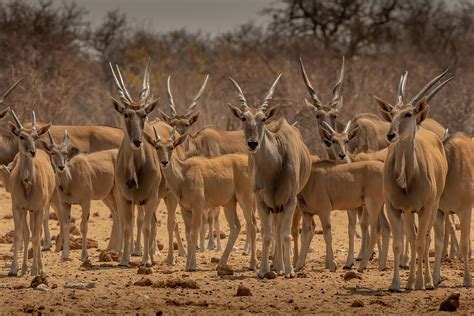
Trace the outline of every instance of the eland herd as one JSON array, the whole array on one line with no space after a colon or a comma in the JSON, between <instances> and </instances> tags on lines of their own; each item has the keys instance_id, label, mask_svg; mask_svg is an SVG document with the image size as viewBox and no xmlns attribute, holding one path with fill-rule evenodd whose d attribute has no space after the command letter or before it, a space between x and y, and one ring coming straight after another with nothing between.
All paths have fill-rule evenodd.
<instances>
[{"instance_id":1,"label":"eland herd","mask_svg":"<svg viewBox=\"0 0 474 316\"><path fill-rule=\"evenodd\" d=\"M457 256L464 261L464 287L473 285L469 265L471 255L471 211L474 204L474 139L462 133L448 134L446 129L427 115L433 95L454 78L450 67L429 82L410 100L406 96L407 71L401 77L394 105L375 96L381 117L366 113L355 116L344 125L337 119L343 104L341 90L344 78L344 60L330 102L323 103L312 85L300 58L301 74L311 99L305 102L314 114L322 143L327 153L327 159L310 154L297 127L276 116L279 106L271 102L281 75L276 78L260 104L249 104L242 89L236 81L229 77L230 84L236 92L238 104L228 104L232 114L242 121L242 129L235 132L206 127L193 134L189 129L199 118L198 102L206 88L208 75L185 113L178 115L171 90L171 77L167 82L168 109L159 111L159 119L152 122L147 119L160 102L153 98L150 85L150 60L145 68L142 88L137 98L131 98L119 67L110 65L118 96L111 98L114 109L122 116L123 129L104 126L67 126L38 123L34 111L30 123L23 122L9 107L0 111L0 119L11 113L10 131L0 131L6 145L0 156L0 177L11 196L14 225L13 259L9 275L18 275L18 251L23 249L22 276L28 272L28 246L31 238L33 253L31 275L38 275L44 272L41 250L50 248L52 244L48 226L49 208L53 208L60 222L60 233L56 240L56 249L66 261L69 256L69 232L71 205L81 206L82 261L88 261L87 243L88 223L92 200L102 200L111 211L113 222L107 249L119 252L121 266L129 266L131 255L141 256L141 265L150 266L156 262L157 209L162 199L167 207L168 251L166 263L175 264L174 239L178 240L178 256L186 256L186 271L197 270L196 250L205 251L205 238L207 226L209 230L208 249L222 250L219 234L214 240L214 231L219 232L219 214L221 206L231 232L218 265L226 265L241 229L237 208L239 204L245 220L247 237L245 248L250 254L249 268L262 278L272 270L290 279L304 266L315 229L314 214L320 218L326 247L325 266L333 272L337 267L332 247L331 210L347 210L349 245L345 269L351 269L357 259L361 260L358 271L363 272L378 245L379 269L386 270L390 238L393 246L393 277L390 290L400 290L400 268L409 268L406 289L432 289L441 282L441 262L445 256ZM184 221L186 249L181 242L180 231L175 218L178 204ZM355 257L354 246L357 219L359 219L362 238L360 253ZM434 231L435 260L432 274L428 263L432 227ZM261 227L261 263L257 263L257 212ZM457 214L460 223L461 241L457 242L452 214ZM22 80L18 80L0 97L1 104ZM447 250L451 238L451 252Z\"/></svg>"}]
</instances>

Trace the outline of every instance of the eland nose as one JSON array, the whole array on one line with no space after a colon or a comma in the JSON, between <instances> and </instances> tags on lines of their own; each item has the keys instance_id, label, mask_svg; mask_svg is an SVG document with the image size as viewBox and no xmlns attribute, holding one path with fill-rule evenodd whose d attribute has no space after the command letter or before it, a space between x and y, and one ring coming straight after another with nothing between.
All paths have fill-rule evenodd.
<instances>
[{"instance_id":1,"label":"eland nose","mask_svg":"<svg viewBox=\"0 0 474 316\"><path fill-rule=\"evenodd\" d=\"M167 160L161 160L161 164L164 166L167 166L168 162Z\"/></svg>"},{"instance_id":2,"label":"eland nose","mask_svg":"<svg viewBox=\"0 0 474 316\"><path fill-rule=\"evenodd\" d=\"M394 139L396 135L394 132L389 132L387 135L387 139L390 141Z\"/></svg>"},{"instance_id":3,"label":"eland nose","mask_svg":"<svg viewBox=\"0 0 474 316\"><path fill-rule=\"evenodd\" d=\"M140 147L142 143L143 142L139 139L135 139L134 141L133 139L133 142L136 147Z\"/></svg>"},{"instance_id":4,"label":"eland nose","mask_svg":"<svg viewBox=\"0 0 474 316\"><path fill-rule=\"evenodd\" d=\"M341 160L344 160L346 156L344 153L340 153L339 156Z\"/></svg>"},{"instance_id":5,"label":"eland nose","mask_svg":"<svg viewBox=\"0 0 474 316\"><path fill-rule=\"evenodd\" d=\"M63 171L65 167L63 166L58 166L58 169L61 171Z\"/></svg>"},{"instance_id":6,"label":"eland nose","mask_svg":"<svg viewBox=\"0 0 474 316\"><path fill-rule=\"evenodd\" d=\"M33 150L29 150L29 154L33 157L35 157L36 153L37 152Z\"/></svg>"},{"instance_id":7,"label":"eland nose","mask_svg":"<svg viewBox=\"0 0 474 316\"><path fill-rule=\"evenodd\" d=\"M258 142L256 141L248 141L248 147L252 150L256 149L258 145Z\"/></svg>"}]
</instances>

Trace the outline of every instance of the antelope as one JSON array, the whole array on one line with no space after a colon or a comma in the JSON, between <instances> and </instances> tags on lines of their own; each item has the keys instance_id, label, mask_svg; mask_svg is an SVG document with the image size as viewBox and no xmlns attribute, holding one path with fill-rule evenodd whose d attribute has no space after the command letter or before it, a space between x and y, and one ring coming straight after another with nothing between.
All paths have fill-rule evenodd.
<instances>
[{"instance_id":1,"label":"antelope","mask_svg":"<svg viewBox=\"0 0 474 316\"><path fill-rule=\"evenodd\" d=\"M454 213L459 217L461 228L461 238L460 242L461 254L464 261L464 275L463 286L468 287L472 286L472 277L469 270L470 254L471 213L474 206L474 143L472 139L463 133L457 133L447 138L444 142L444 148L448 164L448 168L445 187L440 199L439 207L442 212L438 212L435 224L440 232L443 232L443 221L444 217L442 211L446 214ZM435 285L439 284L441 280L440 273L441 258L436 257L433 275L433 281Z\"/></svg>"},{"instance_id":2,"label":"antelope","mask_svg":"<svg viewBox=\"0 0 474 316\"><path fill-rule=\"evenodd\" d=\"M219 265L227 264L228 258L240 231L240 223L236 213L236 206L238 202L243 211L251 241L250 269L256 269L256 246L255 242L256 234L254 211L254 198L251 190L248 169L248 160L246 155L238 154L228 154L213 158L201 157L193 157L182 161L173 151L186 140L187 134L175 138L175 128L167 137L161 134L155 129L155 138L145 133L145 139L156 149L167 184L178 198L185 224L188 254L185 269L187 271L196 271L196 251L198 231L201 226L203 210L214 207L223 206L225 215L230 227L230 235L224 252L220 260Z\"/></svg>"},{"instance_id":3,"label":"antelope","mask_svg":"<svg viewBox=\"0 0 474 316\"><path fill-rule=\"evenodd\" d=\"M240 102L240 106L228 104L233 114L243 122L243 127L247 149L249 153L249 169L251 180L251 187L255 194L257 207L261 222L263 240L262 255L259 277L263 278L270 269L268 260L271 240L272 220L272 213L276 226L276 250L274 256L274 266L279 274L283 269L284 277L294 277L295 275L290 257L291 237L290 233L292 220L297 202L297 195L304 187L309 179L311 162L309 151L303 142L301 134L283 118L275 125L271 129L265 124L275 116L280 105L269 106L269 102L272 98L276 85L282 75L278 75L265 96L261 106L250 108L240 87L235 80L229 78L236 90Z\"/></svg>"},{"instance_id":4,"label":"antelope","mask_svg":"<svg viewBox=\"0 0 474 316\"><path fill-rule=\"evenodd\" d=\"M199 117L199 110L196 111L195 109L206 87L209 76L207 74L200 89L183 115L178 114L171 90L171 76L168 77L167 82L167 86L168 104L170 115L168 115L160 109L159 112L161 119L172 127L176 128L177 132L181 135L187 134L191 126L196 123ZM203 213L203 223L207 216L209 227L209 240L208 249L214 248L213 225L215 220L217 229L219 229L218 214L219 216L219 208L214 208ZM200 234L200 250L205 251L204 241L205 237L204 225L203 224ZM183 158L200 155L205 155L207 153L200 151L198 155L195 153L192 155L185 150L183 151L178 151ZM220 236L217 236L217 249L221 251ZM207 155L210 157L218 156L216 155Z\"/></svg>"},{"instance_id":5,"label":"antelope","mask_svg":"<svg viewBox=\"0 0 474 316\"><path fill-rule=\"evenodd\" d=\"M375 96L375 100L378 105L381 117L391 124L386 138L391 142L388 151L384 169L384 194L388 218L391 225L393 237L394 271L390 290L398 291L400 287L399 267L402 241L402 216L411 249L410 271L406 289L434 289L433 279L430 273L428 251L430 240L429 232L435 221L441 196L443 192L448 168L443 145L440 138L434 133L426 129L419 129L420 124L426 119L429 107L428 100L442 87L453 78L448 78L432 89L450 70L449 68L426 84L410 101L406 103L404 93L399 93L398 102L394 105ZM435 261L441 260L442 241L438 240L441 233L435 224ZM418 214L418 232L415 231L414 215Z\"/></svg>"},{"instance_id":6,"label":"antelope","mask_svg":"<svg viewBox=\"0 0 474 316\"><path fill-rule=\"evenodd\" d=\"M50 157L57 179L58 192L61 198L64 213L62 217L62 227L64 232L69 232L69 222L71 206L75 204L81 205L82 215L80 227L83 242L81 256L81 261L84 262L88 260L87 243L88 222L90 214L91 200L102 200L111 211L115 220L118 218L116 211L116 205L113 193L114 187L114 177L115 165L118 149L113 149L87 154L78 154L68 161L69 151L69 143L70 139L66 129L61 144L56 144L53 136L48 130L49 138L49 142L42 141L43 145ZM69 233L64 234L62 257L63 261L69 257ZM117 229L117 219L114 227ZM115 236L111 234L111 241Z\"/></svg>"},{"instance_id":7,"label":"antelope","mask_svg":"<svg viewBox=\"0 0 474 316\"><path fill-rule=\"evenodd\" d=\"M355 126L355 128L351 129L351 121L349 121L342 132L335 131L330 125L325 122L322 125L319 129L319 132L323 139L323 142L327 150L331 150L338 163L350 163L356 161L369 161L376 160L384 163L387 150L386 148L373 153L360 153L356 155L352 155L347 148L350 141L357 136L360 130L360 126ZM383 271L386 267L386 251L388 251L388 245L390 237L390 230L388 222L383 209L380 213L380 224L382 231L382 245L379 244L379 249L382 258L379 262L380 268ZM351 268L354 262L354 243L353 234L350 234L348 256L344 268L347 269ZM368 248L369 239L365 238L363 246L363 253L366 252L372 253L373 249ZM361 227L367 232L367 225L368 225L366 216L361 217ZM368 192L365 194L378 194L382 196L383 192L374 191ZM346 186L342 186L341 187L346 188ZM376 213L378 218L378 213Z\"/></svg>"},{"instance_id":8,"label":"antelope","mask_svg":"<svg viewBox=\"0 0 474 316\"><path fill-rule=\"evenodd\" d=\"M120 102L111 96L112 103L116 111L122 115L124 122L124 137L118 151L115 169L115 183L117 190L116 198L118 210L121 217L123 236L123 248L122 257L119 265L128 267L130 260L130 236L132 225L133 206L137 205L143 209L145 214L143 231L144 235L144 250L141 263L145 265L151 265L153 261L152 245L156 231L156 223L155 212L159 203L159 189L161 182L161 173L156 153L152 146L142 142L146 118L154 109L158 103L158 99L151 99L149 76L150 60L146 67L143 82L143 87L139 94L139 101L134 101L126 88L118 64L115 69L109 63L119 95Z\"/></svg>"},{"instance_id":9,"label":"antelope","mask_svg":"<svg viewBox=\"0 0 474 316\"><path fill-rule=\"evenodd\" d=\"M23 260L21 274L23 275L27 274L28 246L30 238L27 220L27 213L30 212L30 224L32 233L33 255L33 260L31 274L36 275L43 273L43 268L40 243L41 239L41 226L43 222L43 218L47 213L54 194L56 185L54 175L48 155L43 151L36 148L35 143L41 135L45 134L52 124L48 124L36 129L36 115L33 111L31 129L24 128L15 113L12 110L12 115L16 123L9 122L11 131L15 136L17 140L19 149L19 153L15 159L17 160L11 173L9 186L12 199L12 208L15 229L14 238L13 261L9 272L9 276L16 276L18 269L18 251L20 236L22 233L23 241Z\"/></svg>"},{"instance_id":10,"label":"antelope","mask_svg":"<svg viewBox=\"0 0 474 316\"><path fill-rule=\"evenodd\" d=\"M305 187L298 196L298 202L303 214L302 247L295 270L301 269L304 265L306 257L314 231L313 216L317 214L321 220L326 246L326 267L332 271L337 270L332 247L330 215L331 210L353 208L365 206L366 208L370 231L368 239L368 250L373 249L380 229L379 218L383 212L383 162L377 161L364 161L347 164L340 164L336 161L324 160L317 156L312 156L311 175ZM382 270L386 268L386 264L388 249L389 233L385 235L383 248L380 255L379 268ZM372 251L366 251L358 269L360 273L366 268Z\"/></svg>"},{"instance_id":11,"label":"antelope","mask_svg":"<svg viewBox=\"0 0 474 316\"><path fill-rule=\"evenodd\" d=\"M334 129L338 129L340 124L337 120L339 113L339 111L343 104L343 99L341 93L344 76L344 56L343 58L339 78L333 89L331 101L325 105L319 98L315 89L312 85L308 77L302 60L300 57L300 68L303 79L311 98L311 103L305 99L307 107L312 109L315 117L318 129L320 129L323 123L325 122ZM362 220L363 208L359 208L354 210L347 210L348 222L349 249L353 249L354 239L356 231L357 214ZM367 234L364 233L367 231L367 223L361 221L362 239L362 246L359 254L356 258L362 259L365 249L365 245L367 241ZM333 151L326 147L326 153L328 158L332 160L337 160L337 157L333 157ZM350 268L353 264L353 260L349 260L352 257L348 256L348 260L345 264L345 268ZM294 239L295 246L295 253L298 253L298 238ZM293 225L293 229L298 229L298 226ZM320 134L321 141L324 142L322 135ZM297 217L294 221L300 221ZM293 235L297 234L293 231ZM296 260L296 255L294 259Z\"/></svg>"},{"instance_id":12,"label":"antelope","mask_svg":"<svg viewBox=\"0 0 474 316\"><path fill-rule=\"evenodd\" d=\"M189 132L190 127L198 121L200 111L196 111L196 106L207 84L208 77L207 75L198 93L194 98L191 104L184 115L177 114L176 106L171 89L171 78L168 76L167 85L168 104L170 115L165 114L163 111L160 111L161 118L171 126L176 128L177 132L182 135L187 133L188 137L183 145L184 153L181 158L188 158L197 156L212 157L216 157L220 155L234 153L247 153L244 140L244 136L242 131L228 131L210 127L203 128L193 134ZM219 221L219 208L214 208L204 213L204 218L208 215L209 233L209 238L208 249L214 249L214 224L217 232L220 232ZM203 225L200 235L200 250L204 252L204 240L205 234ZM220 252L221 246L219 233L217 233L216 248ZM249 244L246 242L246 249Z\"/></svg>"}]
</instances>

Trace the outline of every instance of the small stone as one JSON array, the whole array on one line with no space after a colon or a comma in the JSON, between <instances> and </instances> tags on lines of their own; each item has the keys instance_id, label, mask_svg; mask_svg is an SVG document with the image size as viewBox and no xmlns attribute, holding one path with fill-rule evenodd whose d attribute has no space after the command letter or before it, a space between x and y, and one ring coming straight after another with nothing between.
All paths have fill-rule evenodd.
<instances>
[{"instance_id":1,"label":"small stone","mask_svg":"<svg viewBox=\"0 0 474 316\"><path fill-rule=\"evenodd\" d=\"M211 263L218 264L220 261L220 259L215 257L212 257L211 259Z\"/></svg>"},{"instance_id":2,"label":"small stone","mask_svg":"<svg viewBox=\"0 0 474 316\"><path fill-rule=\"evenodd\" d=\"M360 307L364 307L365 303L364 305L364 301L357 299L353 301L351 305L351 307L355 307L359 308Z\"/></svg>"},{"instance_id":3,"label":"small stone","mask_svg":"<svg viewBox=\"0 0 474 316\"><path fill-rule=\"evenodd\" d=\"M95 283L91 282L77 281L67 281L64 286L65 288L76 289L86 289L95 288Z\"/></svg>"},{"instance_id":4,"label":"small stone","mask_svg":"<svg viewBox=\"0 0 474 316\"><path fill-rule=\"evenodd\" d=\"M173 248L174 250L178 250L178 246L177 242L174 242L173 244Z\"/></svg>"},{"instance_id":5,"label":"small stone","mask_svg":"<svg viewBox=\"0 0 474 316\"><path fill-rule=\"evenodd\" d=\"M135 286L149 286L153 285L153 284L152 280L151 280L147 278L143 278L139 280L134 283Z\"/></svg>"},{"instance_id":6,"label":"small stone","mask_svg":"<svg viewBox=\"0 0 474 316\"><path fill-rule=\"evenodd\" d=\"M170 280L162 281L158 281L154 284L153 285L154 288L172 288L195 289L199 289L199 287L195 280L189 279L183 279L185 280L179 279L172 279Z\"/></svg>"},{"instance_id":7,"label":"small stone","mask_svg":"<svg viewBox=\"0 0 474 316\"><path fill-rule=\"evenodd\" d=\"M272 271L268 271L270 272L265 273L264 278L267 279L275 279L277 276L276 272Z\"/></svg>"},{"instance_id":8,"label":"small stone","mask_svg":"<svg viewBox=\"0 0 474 316\"><path fill-rule=\"evenodd\" d=\"M457 310L459 306L459 303L460 293L451 293L446 299L441 302L439 309L439 311L446 311L453 312Z\"/></svg>"},{"instance_id":9,"label":"small stone","mask_svg":"<svg viewBox=\"0 0 474 316\"><path fill-rule=\"evenodd\" d=\"M48 281L46 277L47 276L41 275L37 276L35 276L31 282L30 287L31 288L36 288L38 285L43 284L48 285Z\"/></svg>"},{"instance_id":10,"label":"small stone","mask_svg":"<svg viewBox=\"0 0 474 316\"><path fill-rule=\"evenodd\" d=\"M157 248L161 251L163 251L164 247L165 246L161 243L157 242Z\"/></svg>"},{"instance_id":11,"label":"small stone","mask_svg":"<svg viewBox=\"0 0 474 316\"><path fill-rule=\"evenodd\" d=\"M99 262L107 262L118 261L119 259L119 257L117 253L112 251L106 251L104 250L100 252L99 257Z\"/></svg>"},{"instance_id":12,"label":"small stone","mask_svg":"<svg viewBox=\"0 0 474 316\"><path fill-rule=\"evenodd\" d=\"M81 267L87 270L93 269L93 265L90 258L89 257L86 261L81 264Z\"/></svg>"},{"instance_id":13,"label":"small stone","mask_svg":"<svg viewBox=\"0 0 474 316\"><path fill-rule=\"evenodd\" d=\"M99 217L99 213L98 212L94 212L93 215L93 217Z\"/></svg>"},{"instance_id":14,"label":"small stone","mask_svg":"<svg viewBox=\"0 0 474 316\"><path fill-rule=\"evenodd\" d=\"M220 231L219 234L220 239L224 239L226 238L226 234L224 232ZM217 233L215 230L214 232L214 236L215 238L217 237Z\"/></svg>"},{"instance_id":15,"label":"small stone","mask_svg":"<svg viewBox=\"0 0 474 316\"><path fill-rule=\"evenodd\" d=\"M234 271L232 267L228 265L220 265L218 266L217 267L217 275L220 276L229 276L234 275Z\"/></svg>"},{"instance_id":16,"label":"small stone","mask_svg":"<svg viewBox=\"0 0 474 316\"><path fill-rule=\"evenodd\" d=\"M251 290L243 285L241 284L240 284L237 290L236 296L252 296Z\"/></svg>"},{"instance_id":17,"label":"small stone","mask_svg":"<svg viewBox=\"0 0 474 316\"><path fill-rule=\"evenodd\" d=\"M40 284L34 289L37 290L45 292L48 292L50 290L48 286L45 284Z\"/></svg>"},{"instance_id":18,"label":"small stone","mask_svg":"<svg viewBox=\"0 0 474 316\"><path fill-rule=\"evenodd\" d=\"M361 280L362 278L362 276L358 273L355 271L347 271L343 278L345 282L353 279L357 279Z\"/></svg>"},{"instance_id":19,"label":"small stone","mask_svg":"<svg viewBox=\"0 0 474 316\"><path fill-rule=\"evenodd\" d=\"M153 271L150 267L140 266L137 271L137 274L148 275L153 273Z\"/></svg>"},{"instance_id":20,"label":"small stone","mask_svg":"<svg viewBox=\"0 0 474 316\"><path fill-rule=\"evenodd\" d=\"M316 229L314 233L317 235L323 235L323 230L321 229Z\"/></svg>"},{"instance_id":21,"label":"small stone","mask_svg":"<svg viewBox=\"0 0 474 316\"><path fill-rule=\"evenodd\" d=\"M308 277L307 273L303 272L298 272L296 275L297 278L306 278Z\"/></svg>"}]
</instances>

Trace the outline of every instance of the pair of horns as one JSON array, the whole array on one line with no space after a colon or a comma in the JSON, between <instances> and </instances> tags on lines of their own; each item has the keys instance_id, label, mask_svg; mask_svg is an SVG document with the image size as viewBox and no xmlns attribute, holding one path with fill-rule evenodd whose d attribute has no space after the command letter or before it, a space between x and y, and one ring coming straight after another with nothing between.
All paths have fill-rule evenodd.
<instances>
[{"instance_id":1,"label":"pair of horns","mask_svg":"<svg viewBox=\"0 0 474 316\"><path fill-rule=\"evenodd\" d=\"M275 88L281 77L281 74L279 74L267 92L265 96L263 101L259 107L262 111L263 111L267 110L268 106L268 102L272 99L274 92ZM242 91L242 90L236 81L230 77L229 78L230 82L231 81L235 88L240 102L241 107L245 109L249 108L247 101Z\"/></svg>"},{"instance_id":2,"label":"pair of horns","mask_svg":"<svg viewBox=\"0 0 474 316\"><path fill-rule=\"evenodd\" d=\"M200 89L197 94L192 101L185 114L185 116L189 116L193 113L198 101L203 93L206 87L208 79L209 79L209 75L206 75L206 76L202 85ZM167 80L167 91L169 103L169 107L172 115L177 117L177 113L174 101L171 90L171 75L170 75Z\"/></svg>"},{"instance_id":3,"label":"pair of horns","mask_svg":"<svg viewBox=\"0 0 474 316\"><path fill-rule=\"evenodd\" d=\"M62 142L63 144L67 144L69 140L69 136L67 130L67 128L64 132L64 134ZM56 144L53 137L50 129L48 129L48 134L51 145L56 145Z\"/></svg>"},{"instance_id":4,"label":"pair of horns","mask_svg":"<svg viewBox=\"0 0 474 316\"><path fill-rule=\"evenodd\" d=\"M169 140L174 141L175 139L175 137L176 127L173 127L172 131L169 136ZM161 138L156 128L153 125L153 129L156 140L159 141Z\"/></svg>"},{"instance_id":5,"label":"pair of horns","mask_svg":"<svg viewBox=\"0 0 474 316\"><path fill-rule=\"evenodd\" d=\"M119 96L122 102L127 105L131 105L134 102L132 98L125 85L119 66L115 64L115 69L109 61L109 65L113 75L115 83L119 93ZM147 102L151 95L150 82L149 67L150 69L151 58L149 58L145 69L143 80L142 89L139 94L139 100L142 104Z\"/></svg>"},{"instance_id":6,"label":"pair of horns","mask_svg":"<svg viewBox=\"0 0 474 316\"><path fill-rule=\"evenodd\" d=\"M304 67L302 59L299 58L301 71L303 78L305 84L311 97L313 106L317 108L321 107L322 103L318 97L316 91L312 85L308 77ZM333 89L332 94L332 100L331 102L332 106L335 106L335 102L341 98L341 90L344 77L344 69L345 57L342 58L342 63L339 78Z\"/></svg>"},{"instance_id":7,"label":"pair of horns","mask_svg":"<svg viewBox=\"0 0 474 316\"><path fill-rule=\"evenodd\" d=\"M11 109L11 113L14 119L16 125L18 129L22 129L23 127L18 117L14 111L12 110ZM36 116L35 111L32 111L32 129L35 130L36 128Z\"/></svg>"},{"instance_id":8,"label":"pair of horns","mask_svg":"<svg viewBox=\"0 0 474 316\"><path fill-rule=\"evenodd\" d=\"M413 106L417 104L421 99L425 97L429 102L435 94L443 87L453 79L454 79L454 75L450 74L452 66L450 65L440 74L427 83L410 101L409 104ZM397 98L398 104L403 104L405 101L405 90L408 71L404 71L406 72L401 76L398 88L398 94ZM449 77L440 83L439 82L448 75L449 73ZM393 106L387 103L390 108L393 108Z\"/></svg>"},{"instance_id":9,"label":"pair of horns","mask_svg":"<svg viewBox=\"0 0 474 316\"><path fill-rule=\"evenodd\" d=\"M324 120L322 123L325 129L326 129L332 133L330 134L334 134L337 133L335 129L326 122ZM344 133L344 134L349 132L352 123L351 119L346 125L342 133Z\"/></svg>"}]
</instances>

